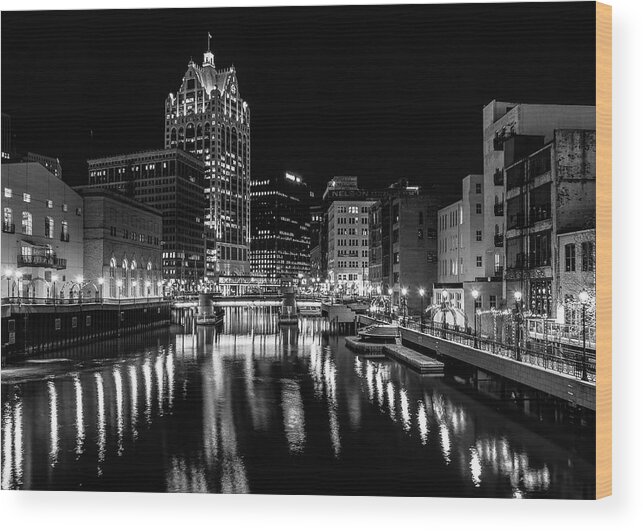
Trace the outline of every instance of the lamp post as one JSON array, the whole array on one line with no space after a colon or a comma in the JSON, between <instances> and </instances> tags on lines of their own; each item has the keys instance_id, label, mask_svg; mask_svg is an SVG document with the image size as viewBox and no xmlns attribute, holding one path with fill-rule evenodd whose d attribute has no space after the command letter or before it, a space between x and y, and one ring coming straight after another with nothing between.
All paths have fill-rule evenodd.
<instances>
[{"instance_id":1,"label":"lamp post","mask_svg":"<svg viewBox=\"0 0 643 531\"><path fill-rule=\"evenodd\" d=\"M121 333L121 329L120 331L121 325L121 302L123 282L120 278L119 280L116 281L116 285L118 289L118 303L117 326L117 336L120 337Z\"/></svg>"},{"instance_id":2,"label":"lamp post","mask_svg":"<svg viewBox=\"0 0 643 531\"><path fill-rule=\"evenodd\" d=\"M160 293L161 299L163 296L163 291L162 287L163 285L163 281L159 280L160 281L157 281L158 292Z\"/></svg>"},{"instance_id":3,"label":"lamp post","mask_svg":"<svg viewBox=\"0 0 643 531\"><path fill-rule=\"evenodd\" d=\"M583 342L582 357L582 381L588 381L587 370L586 341L586 307L589 301L589 294L586 290L582 290L579 295L579 299L581 303L582 309L582 338Z\"/></svg>"},{"instance_id":4,"label":"lamp post","mask_svg":"<svg viewBox=\"0 0 643 531\"><path fill-rule=\"evenodd\" d=\"M401 292L402 296L403 310L403 326L406 326L407 318L407 295L408 291L407 288L402 288Z\"/></svg>"},{"instance_id":5,"label":"lamp post","mask_svg":"<svg viewBox=\"0 0 643 531\"><path fill-rule=\"evenodd\" d=\"M447 290L443 289L441 293L442 299L442 337L446 339L446 317L447 303L449 294Z\"/></svg>"},{"instance_id":6,"label":"lamp post","mask_svg":"<svg viewBox=\"0 0 643 531\"><path fill-rule=\"evenodd\" d=\"M147 303L149 303L149 298L151 282L148 280L145 281L146 295L147 299Z\"/></svg>"},{"instance_id":7,"label":"lamp post","mask_svg":"<svg viewBox=\"0 0 643 531\"><path fill-rule=\"evenodd\" d=\"M474 302L474 315L473 313L474 321L474 348L478 348L478 344L477 323L477 304L480 293L477 289L472 290L472 295Z\"/></svg>"},{"instance_id":8,"label":"lamp post","mask_svg":"<svg viewBox=\"0 0 643 531\"><path fill-rule=\"evenodd\" d=\"M22 279L23 273L20 271L16 271L15 275L17 280L18 286L18 297L19 307L21 306L22 292Z\"/></svg>"},{"instance_id":9,"label":"lamp post","mask_svg":"<svg viewBox=\"0 0 643 531\"><path fill-rule=\"evenodd\" d=\"M133 279L132 284L134 296L134 302L136 302L137 292L137 287L138 283L135 279L134 281Z\"/></svg>"},{"instance_id":10,"label":"lamp post","mask_svg":"<svg viewBox=\"0 0 643 531\"><path fill-rule=\"evenodd\" d=\"M104 279L103 277L99 277L98 279L98 283L100 287L100 298L102 304L102 302L104 297L103 290L104 283Z\"/></svg>"},{"instance_id":11,"label":"lamp post","mask_svg":"<svg viewBox=\"0 0 643 531\"><path fill-rule=\"evenodd\" d=\"M5 275L7 279L7 298L9 298L11 297L10 292L10 287L12 276L13 273L11 269L7 269L5 272Z\"/></svg>"},{"instance_id":12,"label":"lamp post","mask_svg":"<svg viewBox=\"0 0 643 531\"><path fill-rule=\"evenodd\" d=\"M420 287L419 292L421 298L420 325L420 329L423 333L424 329L424 301L425 289Z\"/></svg>"},{"instance_id":13,"label":"lamp post","mask_svg":"<svg viewBox=\"0 0 643 531\"><path fill-rule=\"evenodd\" d=\"M391 321L392 321L392 296L393 292L392 288L388 288L388 297L389 295L388 302L388 316Z\"/></svg>"},{"instance_id":14,"label":"lamp post","mask_svg":"<svg viewBox=\"0 0 643 531\"><path fill-rule=\"evenodd\" d=\"M521 361L520 346L520 327L522 315L522 293L519 291L514 292L515 308L515 341L516 361Z\"/></svg>"},{"instance_id":15,"label":"lamp post","mask_svg":"<svg viewBox=\"0 0 643 531\"><path fill-rule=\"evenodd\" d=\"M53 276L52 274L53 292L53 297L54 313L56 312L57 296L57 291L56 284L58 280L58 276L54 274Z\"/></svg>"}]
</instances>

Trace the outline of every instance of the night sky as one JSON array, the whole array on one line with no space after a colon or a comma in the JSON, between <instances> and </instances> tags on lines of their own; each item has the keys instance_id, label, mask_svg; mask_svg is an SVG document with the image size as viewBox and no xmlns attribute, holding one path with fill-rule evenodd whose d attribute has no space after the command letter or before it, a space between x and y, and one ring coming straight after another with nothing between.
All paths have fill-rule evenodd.
<instances>
[{"instance_id":1,"label":"night sky","mask_svg":"<svg viewBox=\"0 0 643 531\"><path fill-rule=\"evenodd\" d=\"M191 56L200 65L210 31L217 67L236 66L240 93L250 106L252 115L252 177L257 178L287 169L300 172L316 190L334 175L358 175L363 186L373 189L405 176L415 183L449 182L456 191L464 175L482 171L482 107L493 99L534 103L595 104L595 3L579 3L331 7L25 12L2 12L2 111L11 114L15 149L60 157L65 180L72 185L87 183L86 158L163 147L165 97L178 88Z\"/></svg>"}]
</instances>

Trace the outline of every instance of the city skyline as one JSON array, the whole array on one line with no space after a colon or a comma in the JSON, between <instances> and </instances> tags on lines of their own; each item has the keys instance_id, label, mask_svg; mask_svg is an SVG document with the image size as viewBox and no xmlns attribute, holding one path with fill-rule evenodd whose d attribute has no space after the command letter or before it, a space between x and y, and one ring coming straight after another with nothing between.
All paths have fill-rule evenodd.
<instances>
[{"instance_id":1,"label":"city skyline","mask_svg":"<svg viewBox=\"0 0 643 531\"><path fill-rule=\"evenodd\" d=\"M60 157L68 184L87 184L86 159L163 147L162 109L168 93L173 92L190 59L199 61L211 32L216 64L236 67L244 96L253 109L253 177L273 175L289 168L302 174L317 192L332 175L357 174L364 188L382 187L402 176L422 184L443 182L458 190L462 177L482 170L480 114L483 106L493 99L568 104L594 104L594 48L586 46L594 32L593 3L556 3L545 10L532 4L400 6L240 9L32 12L3 12L2 34L3 111L12 115L15 148ZM175 31L188 25L192 31Z\"/></svg>"}]
</instances>

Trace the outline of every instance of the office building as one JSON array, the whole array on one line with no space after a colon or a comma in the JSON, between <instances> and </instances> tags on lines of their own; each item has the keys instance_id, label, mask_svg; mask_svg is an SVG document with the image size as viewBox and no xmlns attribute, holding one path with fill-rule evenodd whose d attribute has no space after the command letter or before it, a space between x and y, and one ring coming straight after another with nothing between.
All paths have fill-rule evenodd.
<instances>
[{"instance_id":1,"label":"office building","mask_svg":"<svg viewBox=\"0 0 643 531\"><path fill-rule=\"evenodd\" d=\"M206 249L203 234L206 209L204 194L204 164L202 160L179 149L155 150L105 157L88 161L90 186L104 188L122 193L160 212L162 216L163 278L187 290L194 290L205 275L205 263Z\"/></svg>"},{"instance_id":2,"label":"office building","mask_svg":"<svg viewBox=\"0 0 643 531\"><path fill-rule=\"evenodd\" d=\"M252 181L251 186L252 216L251 264L253 275L263 275L274 278L298 279L299 275L308 277L310 273L310 212L311 192L301 176L292 172L286 172L282 175Z\"/></svg>"},{"instance_id":3,"label":"office building","mask_svg":"<svg viewBox=\"0 0 643 531\"><path fill-rule=\"evenodd\" d=\"M202 65L198 65L191 59L176 94L170 93L166 100L165 111L165 148L178 148L193 154L205 162L205 188L206 212L204 221L207 253L206 274L208 278L223 275L247 275L250 271L250 185L251 171L250 110L248 104L241 98L235 67L216 68L214 55L210 48L208 39L208 50L204 53Z\"/></svg>"}]
</instances>

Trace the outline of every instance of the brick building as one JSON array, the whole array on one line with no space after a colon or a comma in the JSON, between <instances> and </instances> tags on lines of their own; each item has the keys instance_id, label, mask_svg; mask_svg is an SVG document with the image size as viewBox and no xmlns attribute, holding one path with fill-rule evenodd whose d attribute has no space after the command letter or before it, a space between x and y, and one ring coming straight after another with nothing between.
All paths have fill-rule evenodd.
<instances>
[{"instance_id":1,"label":"brick building","mask_svg":"<svg viewBox=\"0 0 643 531\"><path fill-rule=\"evenodd\" d=\"M84 280L91 295L91 290L98 290L104 298L133 298L162 295L162 248L161 244L162 228L162 217L160 212L121 193L98 187L82 186L75 189L82 197L85 212L84 223Z\"/></svg>"}]
</instances>

